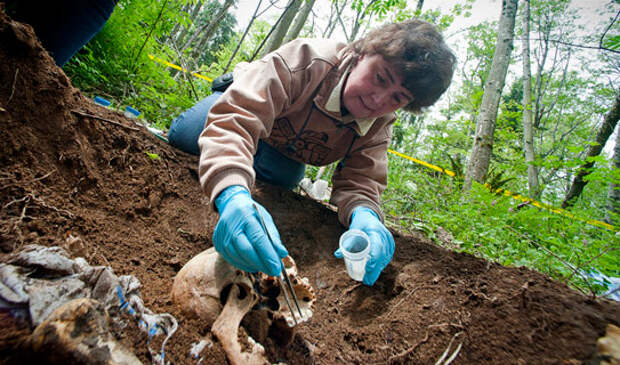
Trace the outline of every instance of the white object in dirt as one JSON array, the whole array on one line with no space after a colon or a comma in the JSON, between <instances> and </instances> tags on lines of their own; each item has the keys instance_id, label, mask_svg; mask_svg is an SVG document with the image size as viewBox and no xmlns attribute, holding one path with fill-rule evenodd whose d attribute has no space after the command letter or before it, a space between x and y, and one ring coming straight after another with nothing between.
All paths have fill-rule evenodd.
<instances>
[{"instance_id":1,"label":"white object in dirt","mask_svg":"<svg viewBox=\"0 0 620 365\"><path fill-rule=\"evenodd\" d=\"M253 321L258 332L255 336L259 342L265 339L268 335L270 328L274 328L286 340L292 341L294 320L286 303L283 290L276 279L262 274L249 274L232 266L211 247L193 258L179 271L174 281L171 296L173 301L180 306L184 314L203 319L207 325L212 325L211 331L219 340L231 364L261 364L266 362L263 346L248 337L247 341L251 346L241 346L237 337L239 324L244 317L249 321ZM289 256L283 259L286 273L291 281L305 321L312 317L312 307L315 300L314 291L307 278L300 277L294 262ZM249 350L242 351L244 347Z\"/></svg>"},{"instance_id":2,"label":"white object in dirt","mask_svg":"<svg viewBox=\"0 0 620 365\"><path fill-rule=\"evenodd\" d=\"M166 342L173 335L177 328L177 320L168 313L155 314L145 306L139 295L140 283L136 277L130 275L116 276L111 268L106 266L91 266L81 256L72 260L66 250L56 246L48 247L37 245L26 245L21 251L9 256L6 264L0 262L0 308L18 316L29 317L34 327L38 326L44 321L58 308L75 299L88 298L98 301L107 310L117 314L122 310L126 310L139 320L140 328L150 337L160 334L167 334L161 345L161 350L157 353L148 348L152 355L154 363L164 364L163 355ZM120 315L112 320L121 321Z\"/></svg>"},{"instance_id":3,"label":"white object in dirt","mask_svg":"<svg viewBox=\"0 0 620 365\"><path fill-rule=\"evenodd\" d=\"M165 132L159 129L153 127L147 126L147 129L152 133L163 137Z\"/></svg>"},{"instance_id":4,"label":"white object in dirt","mask_svg":"<svg viewBox=\"0 0 620 365\"><path fill-rule=\"evenodd\" d=\"M324 201L329 199L331 194L327 181L319 179L313 182L308 178L303 178L299 184L303 191L315 200Z\"/></svg>"},{"instance_id":5,"label":"white object in dirt","mask_svg":"<svg viewBox=\"0 0 620 365\"><path fill-rule=\"evenodd\" d=\"M348 275L354 280L358 281L362 281L365 273L365 267L370 251L370 240L367 234L361 230L351 229L342 234L339 241L339 247L343 255Z\"/></svg>"},{"instance_id":6,"label":"white object in dirt","mask_svg":"<svg viewBox=\"0 0 620 365\"><path fill-rule=\"evenodd\" d=\"M200 354L201 354L205 347L207 347L211 348L214 344L209 340L203 339L197 343L192 343L191 346L190 351L190 355L194 358L198 358Z\"/></svg>"},{"instance_id":7,"label":"white object in dirt","mask_svg":"<svg viewBox=\"0 0 620 365\"><path fill-rule=\"evenodd\" d=\"M321 179L317 180L313 183L314 192L316 195L318 199L323 200L328 199L330 195L327 195L328 191L328 182L324 180Z\"/></svg>"}]
</instances>

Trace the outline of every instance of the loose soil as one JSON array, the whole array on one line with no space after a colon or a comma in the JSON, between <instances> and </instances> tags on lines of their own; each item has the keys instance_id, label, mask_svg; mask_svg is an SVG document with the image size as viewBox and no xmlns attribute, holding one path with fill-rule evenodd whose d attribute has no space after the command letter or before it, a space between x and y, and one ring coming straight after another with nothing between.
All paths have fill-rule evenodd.
<instances>
[{"instance_id":1,"label":"loose soil","mask_svg":"<svg viewBox=\"0 0 620 365\"><path fill-rule=\"evenodd\" d=\"M197 158L176 150L116 112L99 106L81 94L41 47L29 26L14 22L0 11L0 118L3 140L0 151L0 261L26 244L65 245L69 234L83 238L84 247L70 247L75 255L85 256L92 265L110 265L117 275L132 274L144 284L141 293L146 305L156 312L170 312L179 320L179 329L166 346L166 359L175 364L197 364L189 353L191 344L205 336L214 343L202 353L206 364L226 364L226 356L203 322L184 318L168 297L174 276L189 259L212 245L211 234L218 217L208 207L197 180ZM421 236L393 232L397 245L393 260L372 288L348 280L343 263L331 255L344 228L337 223L336 213L323 205L289 191L259 183L252 195L271 212L287 248L304 276L309 277L317 296L313 318L299 327L292 343L283 347L271 338L261 339L270 361L294 364L351 364L396 363L428 364L437 361L454 337L450 351L463 344L454 363L566 364L581 363L594 357L596 339L604 334L607 323L620 324L620 304L606 300L589 298L554 280L525 268L506 267L466 254L443 249ZM29 325L0 313L4 329L0 333L0 363L22 363L28 353ZM144 336L131 321L127 327L114 327L114 334L146 363L150 361ZM147 153L158 155L153 160Z\"/></svg>"}]
</instances>

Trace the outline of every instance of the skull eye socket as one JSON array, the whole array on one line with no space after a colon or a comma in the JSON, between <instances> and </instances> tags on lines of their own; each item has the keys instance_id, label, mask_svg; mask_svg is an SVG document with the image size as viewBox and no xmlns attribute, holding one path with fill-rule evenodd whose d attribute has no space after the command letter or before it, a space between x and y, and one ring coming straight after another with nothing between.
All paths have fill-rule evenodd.
<instances>
[{"instance_id":1,"label":"skull eye socket","mask_svg":"<svg viewBox=\"0 0 620 365\"><path fill-rule=\"evenodd\" d=\"M233 284L229 284L222 289L220 293L219 299L222 306L225 305L226 302L231 289Z\"/></svg>"},{"instance_id":2,"label":"skull eye socket","mask_svg":"<svg viewBox=\"0 0 620 365\"><path fill-rule=\"evenodd\" d=\"M225 286L221 291L219 298L221 305L225 305L226 302L233 285L237 285L239 288L239 292L238 299L242 300L249 294L248 292L248 288L244 285L240 285L233 283L230 284Z\"/></svg>"}]
</instances>

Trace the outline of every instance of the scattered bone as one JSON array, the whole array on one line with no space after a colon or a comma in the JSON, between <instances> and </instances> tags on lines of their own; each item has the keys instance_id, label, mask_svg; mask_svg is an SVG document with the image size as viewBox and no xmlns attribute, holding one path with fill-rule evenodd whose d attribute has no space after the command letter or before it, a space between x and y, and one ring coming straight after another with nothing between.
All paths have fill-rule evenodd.
<instances>
[{"instance_id":1,"label":"scattered bone","mask_svg":"<svg viewBox=\"0 0 620 365\"><path fill-rule=\"evenodd\" d=\"M286 272L293 286L293 289L299 301L299 306L303 316L300 322L306 321L313 316L312 307L315 300L314 290L310 283L309 279L305 277L300 277L296 264L290 256L286 256L283 260ZM290 327L294 327L294 320L286 303L284 295L279 295L277 298L283 311L276 312L276 315L282 315Z\"/></svg>"},{"instance_id":2,"label":"scattered bone","mask_svg":"<svg viewBox=\"0 0 620 365\"><path fill-rule=\"evenodd\" d=\"M65 241L64 248L74 256L81 257L87 257L88 251L87 247L84 241L81 237L77 236L73 236L73 235L69 233Z\"/></svg>"},{"instance_id":3,"label":"scattered bone","mask_svg":"<svg viewBox=\"0 0 620 365\"><path fill-rule=\"evenodd\" d=\"M258 296L253 292L242 292L241 287L237 285L233 285L229 293L224 307L221 313L213 325L211 331L219 340L229 360L232 365L258 365L269 364L265 356L265 351L262 345L255 342L248 336L248 340L250 347L249 351L243 351L238 339L238 330L242 319L251 309L258 300Z\"/></svg>"},{"instance_id":4,"label":"scattered bone","mask_svg":"<svg viewBox=\"0 0 620 365\"><path fill-rule=\"evenodd\" d=\"M210 348L214 345L213 344L210 340L203 339L197 343L192 343L190 350L190 355L194 358L198 358L204 349L206 347Z\"/></svg>"},{"instance_id":5,"label":"scattered bone","mask_svg":"<svg viewBox=\"0 0 620 365\"><path fill-rule=\"evenodd\" d=\"M606 336L598 339L597 344L597 351L599 355L602 359L600 363L602 365L620 365L620 327L615 326L612 324L608 324L606 331Z\"/></svg>"},{"instance_id":6,"label":"scattered bone","mask_svg":"<svg viewBox=\"0 0 620 365\"><path fill-rule=\"evenodd\" d=\"M94 299L81 298L70 301L58 308L44 321L36 327L32 335L32 349L39 354L44 354L48 363L56 363L116 365L133 365L142 364L138 358L115 340L109 331L109 317L103 305Z\"/></svg>"}]
</instances>

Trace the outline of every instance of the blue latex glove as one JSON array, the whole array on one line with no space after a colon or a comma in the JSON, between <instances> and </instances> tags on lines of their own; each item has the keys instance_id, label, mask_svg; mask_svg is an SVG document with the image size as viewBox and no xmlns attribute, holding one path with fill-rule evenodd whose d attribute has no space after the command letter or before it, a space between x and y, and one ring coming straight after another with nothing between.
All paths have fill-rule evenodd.
<instances>
[{"instance_id":1,"label":"blue latex glove","mask_svg":"<svg viewBox=\"0 0 620 365\"><path fill-rule=\"evenodd\" d=\"M215 204L220 214L219 220L214 231L213 240L216 251L222 255L231 265L248 272L255 272L260 271L271 276L278 276L283 269L281 259L288 255L286 248L282 245L279 234L271 216L264 207L254 201L249 193L243 186L233 185L223 190L215 200ZM261 224L253 203L258 207L274 244L270 243L269 239Z\"/></svg>"},{"instance_id":2,"label":"blue latex glove","mask_svg":"<svg viewBox=\"0 0 620 365\"><path fill-rule=\"evenodd\" d=\"M371 286L375 283L383 269L387 266L392 259L395 247L395 243L392 235L382 223L376 213L369 208L361 206L354 209L352 215L349 229L357 229L366 233L370 239L370 256L365 267L365 274L363 280L363 284ZM338 258L342 258L343 256L339 248L333 254Z\"/></svg>"}]
</instances>

